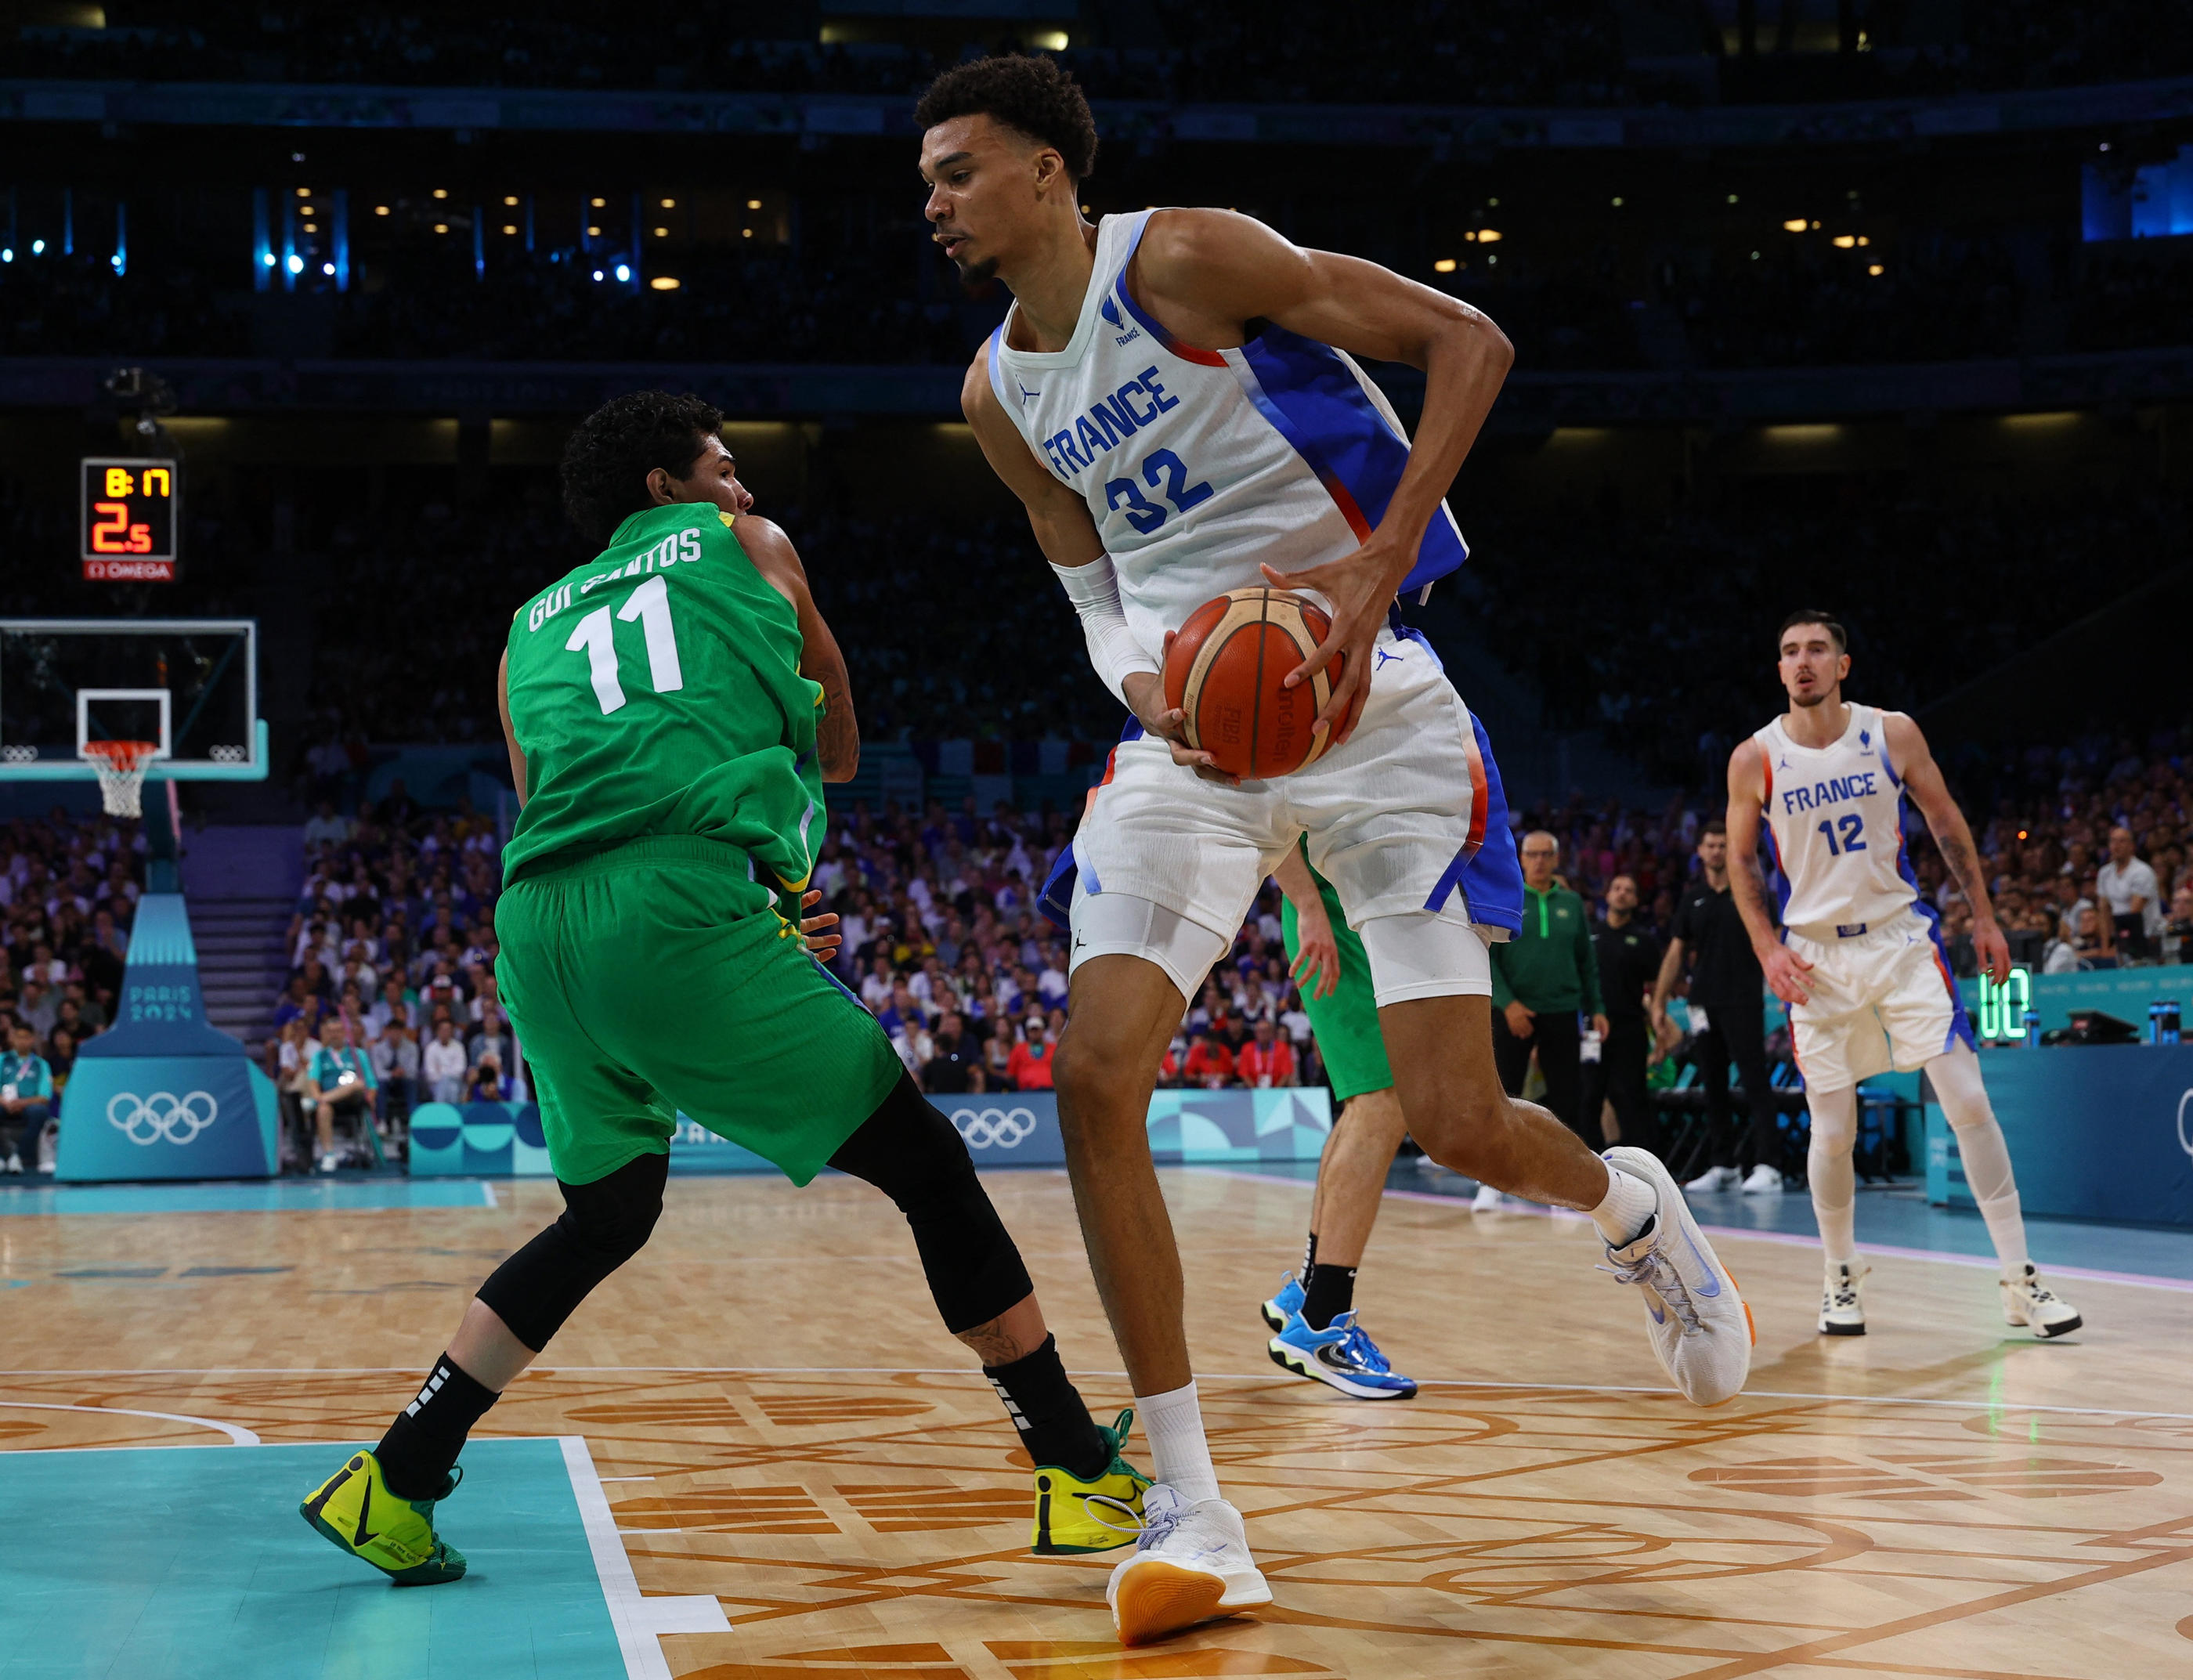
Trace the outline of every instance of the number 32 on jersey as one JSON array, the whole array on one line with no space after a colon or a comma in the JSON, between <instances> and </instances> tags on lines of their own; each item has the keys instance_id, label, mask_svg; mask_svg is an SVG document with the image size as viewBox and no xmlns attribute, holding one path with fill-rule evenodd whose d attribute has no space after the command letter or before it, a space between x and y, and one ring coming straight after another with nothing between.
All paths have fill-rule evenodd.
<instances>
[{"instance_id":1,"label":"number 32 on jersey","mask_svg":"<svg viewBox=\"0 0 2193 1680\"><path fill-rule=\"evenodd\" d=\"M671 614L666 579L658 574L643 581L620 609L604 605L579 619L565 645L566 651L587 654L590 679L603 715L613 714L627 704L613 636L612 616L625 622L640 622L644 639L650 685L658 695L683 689L684 680Z\"/></svg>"}]
</instances>

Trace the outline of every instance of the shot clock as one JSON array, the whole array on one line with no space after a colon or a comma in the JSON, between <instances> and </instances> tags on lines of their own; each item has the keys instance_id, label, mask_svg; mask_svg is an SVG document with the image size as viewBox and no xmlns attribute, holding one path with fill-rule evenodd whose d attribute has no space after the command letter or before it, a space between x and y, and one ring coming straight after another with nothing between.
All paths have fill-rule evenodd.
<instances>
[{"instance_id":1,"label":"shot clock","mask_svg":"<svg viewBox=\"0 0 2193 1680\"><path fill-rule=\"evenodd\" d=\"M81 557L86 580L115 582L173 582L179 573L180 465L171 458L84 458L81 464Z\"/></svg>"}]
</instances>

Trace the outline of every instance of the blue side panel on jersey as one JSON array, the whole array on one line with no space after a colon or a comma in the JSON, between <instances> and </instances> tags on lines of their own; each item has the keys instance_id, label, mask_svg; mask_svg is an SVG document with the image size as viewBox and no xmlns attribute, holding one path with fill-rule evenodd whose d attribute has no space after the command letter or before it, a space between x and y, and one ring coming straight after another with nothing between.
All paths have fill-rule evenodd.
<instances>
[{"instance_id":1,"label":"blue side panel on jersey","mask_svg":"<svg viewBox=\"0 0 2193 1680\"><path fill-rule=\"evenodd\" d=\"M1408 462L1409 449L1378 412L1345 362L1331 347L1271 324L1241 348L1263 393L1258 407L1324 482L1343 485L1372 529L1382 520ZM1468 559L1467 547L1443 508L1428 526L1414 565L1400 588L1405 596L1457 570Z\"/></svg>"},{"instance_id":2,"label":"blue side panel on jersey","mask_svg":"<svg viewBox=\"0 0 2193 1680\"><path fill-rule=\"evenodd\" d=\"M1942 1047L1944 1053L1960 1041L1977 1050L1977 1044L1964 999L1955 984L1947 949L1941 935L1938 912L1925 897L1912 868L1904 836L1904 806L1900 799L1898 808L1897 857L1899 876L1912 891L1911 909L1925 921L1951 1001L1951 1023ZM1883 740L1883 763L1887 760Z\"/></svg>"},{"instance_id":3,"label":"blue side panel on jersey","mask_svg":"<svg viewBox=\"0 0 2193 1680\"><path fill-rule=\"evenodd\" d=\"M1458 887L1471 922L1503 927L1512 936L1521 932L1524 890L1518 854L1499 772L1483 725L1472 714L1471 723L1486 777L1486 806L1483 839L1476 848L1463 847L1441 877L1427 900L1425 909L1439 911Z\"/></svg>"},{"instance_id":4,"label":"blue side panel on jersey","mask_svg":"<svg viewBox=\"0 0 2193 1680\"><path fill-rule=\"evenodd\" d=\"M1005 326L1001 324L993 332L986 345L986 359L988 376L993 391L1001 403L1007 403L1009 396L1005 387L999 355Z\"/></svg>"},{"instance_id":5,"label":"blue side panel on jersey","mask_svg":"<svg viewBox=\"0 0 2193 1680\"><path fill-rule=\"evenodd\" d=\"M1044 918L1062 931L1070 931L1070 907L1078 872L1078 864L1073 844L1069 843L1060 853L1037 896L1036 907Z\"/></svg>"}]
</instances>

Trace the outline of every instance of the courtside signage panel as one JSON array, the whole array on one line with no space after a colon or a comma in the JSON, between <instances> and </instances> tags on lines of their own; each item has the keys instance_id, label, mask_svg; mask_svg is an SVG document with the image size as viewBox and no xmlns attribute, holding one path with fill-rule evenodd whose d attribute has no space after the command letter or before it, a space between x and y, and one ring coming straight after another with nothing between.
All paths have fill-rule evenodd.
<instances>
[{"instance_id":1,"label":"courtside signage panel","mask_svg":"<svg viewBox=\"0 0 2193 1680\"><path fill-rule=\"evenodd\" d=\"M180 465L173 459L88 457L81 462L80 553L85 580L105 582L174 582L178 575L180 488Z\"/></svg>"}]
</instances>

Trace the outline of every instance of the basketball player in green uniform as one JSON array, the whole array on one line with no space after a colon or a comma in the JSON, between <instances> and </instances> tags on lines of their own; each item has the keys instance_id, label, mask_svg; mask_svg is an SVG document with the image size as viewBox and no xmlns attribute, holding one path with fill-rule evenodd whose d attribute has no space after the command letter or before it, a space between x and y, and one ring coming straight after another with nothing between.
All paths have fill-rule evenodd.
<instances>
[{"instance_id":1,"label":"basketball player in green uniform","mask_svg":"<svg viewBox=\"0 0 2193 1680\"><path fill-rule=\"evenodd\" d=\"M945 1326L979 1356L1037 1467L1037 1551L1109 1551L1133 1537L1085 1510L1092 1495L1138 1510L1145 1480L1119 1455L1132 1413L1101 1428L1067 1378L1022 1264L950 1121L921 1098L873 1018L811 956L803 932L834 945L825 916L802 926L813 853L824 820L823 782L851 775L859 749L844 661L814 605L795 552L780 529L752 517L713 406L648 391L615 399L580 425L562 464L567 509L604 552L519 607L500 676L502 717L522 813L504 855L506 887L496 909L499 989L524 1048L565 1213L484 1282L442 1357L375 1450L354 1453L301 1506L317 1531L406 1585L455 1580L466 1564L433 1531L433 1506L456 1487L455 1463L469 1431L595 1286L644 1245L661 1213L674 1117L679 1111L774 1162L799 1185L829 1165L878 1185L905 1212Z\"/></svg>"},{"instance_id":2,"label":"basketball player in green uniform","mask_svg":"<svg viewBox=\"0 0 2193 1680\"><path fill-rule=\"evenodd\" d=\"M1285 1277L1277 1295L1263 1304L1262 1315L1274 1333L1268 1349L1274 1363L1358 1400L1406 1399L1417 1392L1414 1380L1396 1373L1360 1323L1352 1304L1354 1280L1406 1125L1383 1041L1366 956L1360 938L1348 925L1335 889L1313 869L1300 842L1273 877L1283 891L1282 934L1335 1100L1342 1104L1320 1159L1302 1274Z\"/></svg>"}]
</instances>

